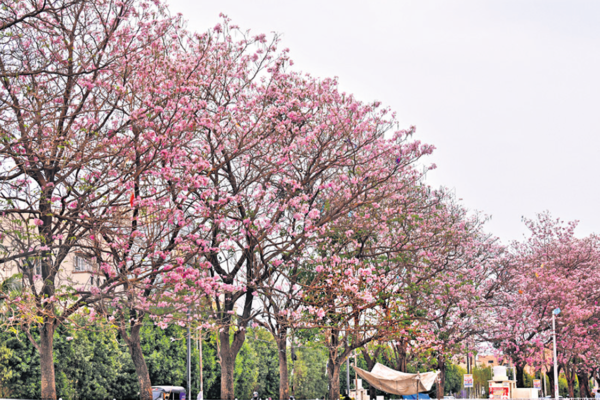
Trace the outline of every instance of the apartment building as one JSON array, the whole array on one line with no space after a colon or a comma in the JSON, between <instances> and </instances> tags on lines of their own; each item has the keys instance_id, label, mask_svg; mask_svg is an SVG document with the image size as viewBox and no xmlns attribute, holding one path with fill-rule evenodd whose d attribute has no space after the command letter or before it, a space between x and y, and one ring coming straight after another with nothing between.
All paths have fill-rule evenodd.
<instances>
[{"instance_id":1,"label":"apartment building","mask_svg":"<svg viewBox=\"0 0 600 400\"><path fill-rule=\"evenodd\" d=\"M505 362L500 362L497 356L489 354L488 355L482 354L484 355L475 355L475 365L481 368L498 366L502 365L511 367L514 365L508 360L503 361ZM458 365L465 369L467 368L466 359L464 356L457 358ZM527 374L534 375L536 371L534 367L526 365L524 369ZM547 358L550 359L551 355L551 351L547 350Z\"/></svg>"},{"instance_id":2,"label":"apartment building","mask_svg":"<svg viewBox=\"0 0 600 400\"><path fill-rule=\"evenodd\" d=\"M94 286L100 286L105 280L104 275L100 273L97 263L93 260L81 253L75 252L67 256L61 265L58 273L56 282L57 286L67 285L73 287L88 288ZM2 282L16 274L27 272L26 269L31 269L34 275L41 275L41 264L38 258L32 257L26 260L17 260L4 264L0 264L0 281Z\"/></svg>"}]
</instances>

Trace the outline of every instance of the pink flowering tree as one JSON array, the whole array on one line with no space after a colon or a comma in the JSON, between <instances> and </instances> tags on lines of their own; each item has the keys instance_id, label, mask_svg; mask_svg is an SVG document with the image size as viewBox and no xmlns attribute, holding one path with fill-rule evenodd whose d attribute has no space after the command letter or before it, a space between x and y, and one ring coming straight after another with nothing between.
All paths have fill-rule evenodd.
<instances>
[{"instance_id":1,"label":"pink flowering tree","mask_svg":"<svg viewBox=\"0 0 600 400\"><path fill-rule=\"evenodd\" d=\"M531 233L525 242L513 244L505 262L507 266L503 288L494 297L495 312L490 317L491 324L486 334L495 340L504 355L512 360L517 368L517 378L521 382L524 366L528 364L548 371L551 364L552 333L551 329L552 311L559 307L562 311L557 318L557 344L560 368L565 372L569 388L569 396L574 397L575 376L579 373L582 379L596 368L597 348L595 337L600 316L597 302L599 277L597 270L599 245L598 238L594 235L581 239L575 237L576 222L565 224L544 212L535 219L525 221ZM548 377L554 379L551 372Z\"/></svg>"},{"instance_id":2,"label":"pink flowering tree","mask_svg":"<svg viewBox=\"0 0 600 400\"><path fill-rule=\"evenodd\" d=\"M374 341L386 341L419 340L418 347L423 351L434 351L438 344L431 324L445 312L440 301L447 284L458 286L459 272L468 272L477 262L475 254L486 254L485 241L473 241L479 234L479 223L466 219L463 211L446 203L445 196L418 184L417 176L405 171L395 180L396 190L386 189L390 196L373 207L365 206L336 224L321 240L319 250L312 256L306 272L313 279L304 283L303 292L306 304L303 315L308 326L318 327L324 330L323 339L329 351L328 371L330 383L330 396L339 396L339 373L341 365L352 351ZM453 281L446 280L454 274ZM471 246L479 247L476 251Z\"/></svg>"},{"instance_id":3,"label":"pink flowering tree","mask_svg":"<svg viewBox=\"0 0 600 400\"><path fill-rule=\"evenodd\" d=\"M267 278L261 289L259 298L261 302L262 311L260 315L256 320L256 324L266 328L273 336L277 345L279 362L279 396L282 400L290 397L288 365L288 353L287 348L289 331L295 328L301 329L304 326L296 320L293 316L302 306L301 295L301 286L297 284L301 279L299 268L292 268L290 272L285 272L278 270L272 275Z\"/></svg>"},{"instance_id":4,"label":"pink flowering tree","mask_svg":"<svg viewBox=\"0 0 600 400\"><path fill-rule=\"evenodd\" d=\"M129 120L129 126L121 135L132 135L128 149L122 149L128 174L115 178L115 186L127 194L102 213L106 220L93 226L87 241L79 247L90 258L97 262L103 283L91 288L77 288L79 294L100 293L102 298L93 308L114 323L129 349L140 385L140 397L145 400L152 399L151 381L140 343L140 329L149 318L154 318L163 327L172 322L185 323L196 315L187 315L189 304L198 302L216 290L197 263L197 253L209 251L204 245L205 226L192 216L200 212L198 203L190 199L190 192L206 186L206 174L201 172L209 167L207 162L197 155L204 149L199 148L194 156L183 149L192 136L194 125L190 121L198 108L193 93L195 89L187 86L188 77L198 68L198 61L181 42L190 40L186 33L173 29L170 40L166 39L139 52L139 62L128 61L140 78L123 84L115 91L127 101L123 108Z\"/></svg>"},{"instance_id":5,"label":"pink flowering tree","mask_svg":"<svg viewBox=\"0 0 600 400\"><path fill-rule=\"evenodd\" d=\"M264 260L260 267L265 272L257 291L263 298L264 309L268 315L266 324L278 343L280 368L280 396L288 397L286 345L288 331L294 324L304 304L302 300L302 287L306 282L306 264L332 226L360 208L373 206L390 196L390 183L396 181L396 176L405 173L407 182L415 179L419 174L411 167L421 156L430 152L432 148L411 140L412 130L396 132L391 140L384 139L385 132L393 127L394 121L388 110L378 108L378 104L364 104L347 95L338 92L336 82L329 80L322 81L290 74L269 92L271 97L280 92L273 109L270 123L275 132L280 132L269 157L272 172L266 185L270 190L264 194L271 203L267 210L278 211L274 214L264 213L270 220L264 233L266 242L258 250Z\"/></svg>"},{"instance_id":6,"label":"pink flowering tree","mask_svg":"<svg viewBox=\"0 0 600 400\"><path fill-rule=\"evenodd\" d=\"M430 276L425 295L420 299L422 306L428 311L423 323L427 328L431 336L429 345L436 360L433 364L434 368L440 371L438 389L438 398L444 397L444 387L446 375L446 363L454 356L475 349L475 343L480 333L484 332L486 325L481 316L487 314L490 300L499 287L497 277L503 274L503 265L500 261L502 249L497 243L497 239L483 231L485 219L476 214L470 216L463 207L449 200L442 225L445 233L443 241L438 243L432 251L429 260L439 273Z\"/></svg>"},{"instance_id":7,"label":"pink flowering tree","mask_svg":"<svg viewBox=\"0 0 600 400\"><path fill-rule=\"evenodd\" d=\"M145 398L151 397L149 377L139 342L139 329L148 315L163 327L170 323L189 324L211 306L206 296L214 297L213 305L219 309L223 300L227 305L232 298L247 288L235 281L224 279L213 270L212 257L222 254L223 240L230 240L225 234L238 234L234 230L215 237L215 226L220 224L220 216L231 212L231 200L218 190L223 172L257 148L266 137L255 137L255 128L237 138L234 131L255 118L258 129L265 106L257 95L263 83L257 78L285 59L282 54L274 61L270 61L275 49L263 36L251 37L233 27L226 20L204 34L185 34L180 39L186 44L162 64L148 65L147 73L161 78L144 84L144 91L164 98L159 110L154 99L137 98L134 110L145 117L135 126L141 133L169 139L160 149L161 168L141 171L131 182L122 182L132 191L131 205L113 209L112 220L120 222L111 227L101 226L99 232L102 240L93 251L102 255L107 274L118 276L124 290L102 305L103 311L119 321L119 329L130 347ZM212 313L212 321L222 328L221 347L222 371L226 388L232 388L235 357L230 358L227 349L230 322L233 317L231 309L219 316L217 311ZM132 148L132 160L143 160L155 150L145 148L145 141L140 149ZM230 160L215 158L234 144Z\"/></svg>"},{"instance_id":8,"label":"pink flowering tree","mask_svg":"<svg viewBox=\"0 0 600 400\"><path fill-rule=\"evenodd\" d=\"M5 274L18 273L24 289L19 296L7 298L5 303L14 314L8 321L24 328L40 353L42 377L41 398L56 399L53 356L53 337L57 324L65 323L72 314L113 294L125 276L107 276L107 280L94 290L80 290L65 276L63 265L72 258L74 251L85 251L90 248L104 227L116 225L115 211L128 206L139 173L161 167L165 156L160 150L168 144L158 136L173 133L166 129L151 134L145 117L160 125L169 125L160 119L160 95L139 92L140 87L152 77L148 65L161 65L166 40L176 33L177 22L163 13L162 5L143 1L47 1L40 2L7 2L1 11L2 49L0 56L0 118L2 122L0 130L0 206L2 230L2 251L0 261ZM139 96L157 103L140 105ZM30 331L35 326L39 339Z\"/></svg>"},{"instance_id":9,"label":"pink flowering tree","mask_svg":"<svg viewBox=\"0 0 600 400\"><path fill-rule=\"evenodd\" d=\"M198 217L210 226L209 247L216 250L201 256L211 265L210 273L227 287L236 288L231 293L213 298L213 317L219 327L219 352L221 363L221 398L234 399L233 376L235 359L244 341L247 326L257 314L255 300L279 270L301 258L326 225L344 216L359 206L384 197L380 188L398 171L430 151L430 147L409 141L406 132L398 133L393 141L386 141L383 136L395 123L386 110L379 109L377 104L363 104L348 95L339 92L335 80L320 80L285 71L289 63L285 52L276 53L277 40L271 41L260 35L253 38L229 25L227 21L212 30L207 37L214 42L230 43L226 47L237 54L238 68L225 77L230 89L224 94L218 84L203 83L207 91L203 99L210 105L211 115L201 113L197 118L196 142L206 144L209 151L205 158L212 164L208 174L210 185L195 195L205 203L204 211ZM223 56L223 65L230 59Z\"/></svg>"}]
</instances>

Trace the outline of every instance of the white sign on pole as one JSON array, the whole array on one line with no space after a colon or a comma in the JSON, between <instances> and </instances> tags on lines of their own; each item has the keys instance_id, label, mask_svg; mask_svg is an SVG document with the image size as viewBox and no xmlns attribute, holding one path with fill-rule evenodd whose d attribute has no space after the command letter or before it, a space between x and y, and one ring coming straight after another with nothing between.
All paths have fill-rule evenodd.
<instances>
[{"instance_id":1,"label":"white sign on pole","mask_svg":"<svg viewBox=\"0 0 600 400\"><path fill-rule=\"evenodd\" d=\"M539 390L541 390L541 380L539 379L534 379L533 382L533 388Z\"/></svg>"},{"instance_id":2,"label":"white sign on pole","mask_svg":"<svg viewBox=\"0 0 600 400\"><path fill-rule=\"evenodd\" d=\"M471 374L465 374L464 377L464 383L463 387L466 388L472 388L473 386L473 375Z\"/></svg>"}]
</instances>

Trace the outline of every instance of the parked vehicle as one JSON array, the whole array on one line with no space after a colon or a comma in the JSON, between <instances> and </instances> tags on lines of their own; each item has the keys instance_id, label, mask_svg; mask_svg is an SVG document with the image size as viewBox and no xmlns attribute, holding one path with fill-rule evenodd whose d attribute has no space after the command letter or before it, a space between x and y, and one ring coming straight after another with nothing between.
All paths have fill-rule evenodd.
<instances>
[{"instance_id":1,"label":"parked vehicle","mask_svg":"<svg viewBox=\"0 0 600 400\"><path fill-rule=\"evenodd\" d=\"M152 386L153 400L186 400L186 391L184 387L178 386Z\"/></svg>"}]
</instances>

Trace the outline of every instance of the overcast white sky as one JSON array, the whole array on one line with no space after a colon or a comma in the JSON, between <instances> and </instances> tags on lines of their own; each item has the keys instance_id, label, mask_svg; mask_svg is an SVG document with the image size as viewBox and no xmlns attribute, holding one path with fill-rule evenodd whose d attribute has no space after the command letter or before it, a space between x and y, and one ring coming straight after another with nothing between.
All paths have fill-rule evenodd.
<instances>
[{"instance_id":1,"label":"overcast white sky","mask_svg":"<svg viewBox=\"0 0 600 400\"><path fill-rule=\"evenodd\" d=\"M289 47L297 69L322 77L338 76L342 89L365 101L379 100L397 112L401 126L417 126L416 138L438 147L429 160L439 167L427 176L430 185L452 187L468 208L485 212L493 217L487 229L505 241L521 238L525 230L520 216L533 217L538 212L550 210L554 216L567 220L580 219L579 236L600 231L600 190L598 181L600 137L600 1L507 0L437 1L331 1L169 0L171 11L183 13L190 30L203 31L219 22L219 13L223 12L242 28L257 33L277 32L283 35L282 47Z\"/></svg>"}]
</instances>

